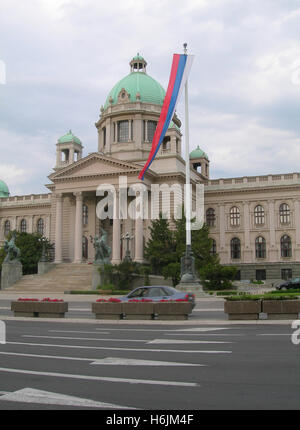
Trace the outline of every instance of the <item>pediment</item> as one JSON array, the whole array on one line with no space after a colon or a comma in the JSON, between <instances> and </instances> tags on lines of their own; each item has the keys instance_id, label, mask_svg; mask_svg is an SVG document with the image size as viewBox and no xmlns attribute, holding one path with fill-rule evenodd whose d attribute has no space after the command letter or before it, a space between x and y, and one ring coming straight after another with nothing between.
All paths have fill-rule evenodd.
<instances>
[{"instance_id":1,"label":"pediment","mask_svg":"<svg viewBox=\"0 0 300 430\"><path fill-rule=\"evenodd\" d=\"M123 173L138 173L141 168L140 166L130 162L123 161L103 155L98 153L94 153L74 163L51 174L49 177L52 181L70 178L91 177L100 176L119 175Z\"/></svg>"}]
</instances>

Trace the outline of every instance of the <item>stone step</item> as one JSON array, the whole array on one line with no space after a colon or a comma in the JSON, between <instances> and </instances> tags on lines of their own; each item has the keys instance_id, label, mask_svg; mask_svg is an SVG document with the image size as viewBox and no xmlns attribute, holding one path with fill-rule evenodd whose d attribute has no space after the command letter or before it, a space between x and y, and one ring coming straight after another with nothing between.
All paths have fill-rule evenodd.
<instances>
[{"instance_id":1,"label":"stone step","mask_svg":"<svg viewBox=\"0 0 300 430\"><path fill-rule=\"evenodd\" d=\"M24 275L21 280L6 290L13 291L18 291L23 292L32 291L39 292L37 291L46 292L62 292L68 290L90 290L92 283L92 276L93 266L85 264L62 263L54 266L54 268L45 274L41 275Z\"/></svg>"}]
</instances>

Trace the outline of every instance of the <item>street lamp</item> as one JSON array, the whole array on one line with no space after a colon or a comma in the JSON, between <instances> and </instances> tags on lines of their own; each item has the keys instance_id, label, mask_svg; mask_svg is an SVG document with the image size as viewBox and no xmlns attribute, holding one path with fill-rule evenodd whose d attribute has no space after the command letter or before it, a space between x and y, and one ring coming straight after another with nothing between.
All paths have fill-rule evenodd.
<instances>
[{"instance_id":1,"label":"street lamp","mask_svg":"<svg viewBox=\"0 0 300 430\"><path fill-rule=\"evenodd\" d=\"M130 251L129 246L130 248L130 241L135 237L130 235L128 231L126 234L122 236L122 240L126 239L126 251L124 259L124 261L132 261L131 254L130 256Z\"/></svg>"},{"instance_id":2,"label":"street lamp","mask_svg":"<svg viewBox=\"0 0 300 430\"><path fill-rule=\"evenodd\" d=\"M37 240L41 243L42 243L42 254L40 259L39 262L48 262L48 259L46 253L46 245L47 239L43 237Z\"/></svg>"}]
</instances>

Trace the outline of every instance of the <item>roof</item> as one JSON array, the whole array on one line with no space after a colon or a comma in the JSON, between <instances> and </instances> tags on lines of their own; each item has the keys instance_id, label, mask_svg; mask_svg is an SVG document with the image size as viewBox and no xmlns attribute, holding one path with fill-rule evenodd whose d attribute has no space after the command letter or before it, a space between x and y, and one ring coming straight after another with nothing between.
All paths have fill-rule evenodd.
<instances>
[{"instance_id":1,"label":"roof","mask_svg":"<svg viewBox=\"0 0 300 430\"><path fill-rule=\"evenodd\" d=\"M161 85L154 79L144 72L133 72L128 75L119 81L112 89L108 95L104 106L105 110L110 104L109 100L112 99L112 105L116 104L118 100L118 96L123 87L129 95L130 93L130 99L132 102L136 102L136 95L139 94L140 100L141 102L155 104L162 106L165 96L165 91Z\"/></svg>"},{"instance_id":2,"label":"roof","mask_svg":"<svg viewBox=\"0 0 300 430\"><path fill-rule=\"evenodd\" d=\"M190 153L190 159L206 158L208 161L209 159L206 153L198 146L197 147L197 148Z\"/></svg>"},{"instance_id":3,"label":"roof","mask_svg":"<svg viewBox=\"0 0 300 430\"><path fill-rule=\"evenodd\" d=\"M79 144L82 145L82 143L79 138L74 135L70 129L69 132L63 136L58 139L58 143L65 143L74 142Z\"/></svg>"},{"instance_id":4,"label":"roof","mask_svg":"<svg viewBox=\"0 0 300 430\"><path fill-rule=\"evenodd\" d=\"M1 180L0 181L0 198L9 197L9 190L5 182Z\"/></svg>"}]
</instances>

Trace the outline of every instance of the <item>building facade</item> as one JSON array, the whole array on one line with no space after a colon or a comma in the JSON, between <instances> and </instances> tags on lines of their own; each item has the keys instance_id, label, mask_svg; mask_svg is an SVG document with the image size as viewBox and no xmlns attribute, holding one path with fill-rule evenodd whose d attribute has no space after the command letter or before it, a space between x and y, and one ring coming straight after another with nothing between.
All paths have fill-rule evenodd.
<instances>
[{"instance_id":1,"label":"building facade","mask_svg":"<svg viewBox=\"0 0 300 430\"><path fill-rule=\"evenodd\" d=\"M141 189L137 177L148 156L165 95L165 91L158 82L147 74L147 63L139 54L130 61L130 72L113 87L100 110L100 116L95 125L98 136L98 145L94 153L84 155L82 142L70 131L57 140L55 166L49 176L48 193L38 195L10 196L7 185L0 180L0 246L11 229L29 233L38 232L55 244L55 262L91 262L94 258L93 238L103 229L108 233L108 240L112 250L112 263L118 263L124 258L127 246L125 236L129 232L131 257L138 262L144 262L143 249L148 238L151 219L160 212L170 211L170 216L175 214L176 204L183 195L185 179L185 161L181 155L182 135L180 129L181 123L175 114L156 157L146 175ZM210 163L207 154L198 147L190 153L191 177L192 186L204 184L204 214L213 242L212 252L218 252L222 264L238 266L240 279L279 279L300 275L300 173L220 179L210 180ZM162 191L165 187L172 189L168 199L164 193L158 193L153 200L153 189ZM109 191L103 191L108 185L113 188L112 201L108 197ZM120 197L125 190L126 199L125 207ZM112 210L112 216L102 216ZM195 191L192 201L195 209ZM138 199L143 193L144 198L137 203ZM127 216L133 211L133 216Z\"/></svg>"}]
</instances>

